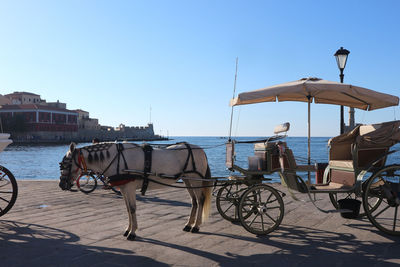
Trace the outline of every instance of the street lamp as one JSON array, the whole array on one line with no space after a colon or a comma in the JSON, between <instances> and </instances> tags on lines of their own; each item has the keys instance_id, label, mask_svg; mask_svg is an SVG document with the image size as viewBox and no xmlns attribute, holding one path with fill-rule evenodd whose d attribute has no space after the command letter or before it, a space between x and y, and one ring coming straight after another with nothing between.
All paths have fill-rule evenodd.
<instances>
[{"instance_id":1,"label":"street lamp","mask_svg":"<svg viewBox=\"0 0 400 267\"><path fill-rule=\"evenodd\" d=\"M342 47L333 55L336 57L337 64L340 71L340 82L343 83L344 76L343 71L346 66L347 58L350 51L347 50ZM342 106L340 106L340 133L343 134L344 132L344 107ZM354 109L353 111L353 117L354 115Z\"/></svg>"}]
</instances>

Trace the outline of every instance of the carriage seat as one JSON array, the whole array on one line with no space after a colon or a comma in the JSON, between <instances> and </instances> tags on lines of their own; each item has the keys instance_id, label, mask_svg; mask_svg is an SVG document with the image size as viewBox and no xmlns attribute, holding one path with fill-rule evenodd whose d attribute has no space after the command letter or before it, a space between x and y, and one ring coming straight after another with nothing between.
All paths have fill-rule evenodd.
<instances>
[{"instance_id":1,"label":"carriage seat","mask_svg":"<svg viewBox=\"0 0 400 267\"><path fill-rule=\"evenodd\" d=\"M364 125L359 125L351 131L330 139L328 143L330 148L329 153L329 173L325 173L324 178L324 184L329 182L352 186L356 181L357 175L361 170L365 170L371 167L379 168L384 166L386 161L386 155L391 146L400 141L400 121L393 121L378 124Z\"/></svg>"},{"instance_id":2,"label":"carriage seat","mask_svg":"<svg viewBox=\"0 0 400 267\"><path fill-rule=\"evenodd\" d=\"M328 143L330 147L329 156L329 166L335 168L340 168L350 170L354 170L355 168L366 168L376 160L385 155L392 145L398 142L400 121L394 121L385 123L366 125L360 125L351 131L330 139ZM376 165L383 166L384 164L384 158Z\"/></svg>"},{"instance_id":3,"label":"carriage seat","mask_svg":"<svg viewBox=\"0 0 400 267\"><path fill-rule=\"evenodd\" d=\"M277 135L277 134L289 131L290 127L290 124L291 123L288 122L275 126L274 130L274 134Z\"/></svg>"}]
</instances>

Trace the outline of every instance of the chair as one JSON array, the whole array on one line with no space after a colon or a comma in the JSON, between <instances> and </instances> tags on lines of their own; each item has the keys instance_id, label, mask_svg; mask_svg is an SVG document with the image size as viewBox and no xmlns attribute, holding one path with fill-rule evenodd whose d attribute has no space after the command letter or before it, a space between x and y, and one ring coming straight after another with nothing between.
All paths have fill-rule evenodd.
<instances>
[{"instance_id":1,"label":"chair","mask_svg":"<svg viewBox=\"0 0 400 267\"><path fill-rule=\"evenodd\" d=\"M324 184L328 185L331 189L335 188L340 189L350 188L354 186L357 180L357 176L363 171L372 170L375 168L380 168L385 165L387 154L391 146L400 141L400 121L393 121L378 124L364 125L360 125L351 131L330 139L328 143L330 148L329 155L329 164L324 177Z\"/></svg>"}]
</instances>

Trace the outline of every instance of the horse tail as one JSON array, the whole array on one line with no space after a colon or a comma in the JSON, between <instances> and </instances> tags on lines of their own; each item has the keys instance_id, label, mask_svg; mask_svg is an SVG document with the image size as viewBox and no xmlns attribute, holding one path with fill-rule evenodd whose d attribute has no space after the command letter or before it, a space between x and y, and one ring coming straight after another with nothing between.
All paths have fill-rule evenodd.
<instances>
[{"instance_id":1,"label":"horse tail","mask_svg":"<svg viewBox=\"0 0 400 267\"><path fill-rule=\"evenodd\" d=\"M202 184L204 186L202 189L202 194L204 197L203 209L202 214L202 221L205 222L206 222L209 216L211 208L212 186L213 182L214 181L203 181ZM206 173L205 178L211 178L211 173L209 167L207 163L207 169Z\"/></svg>"}]
</instances>

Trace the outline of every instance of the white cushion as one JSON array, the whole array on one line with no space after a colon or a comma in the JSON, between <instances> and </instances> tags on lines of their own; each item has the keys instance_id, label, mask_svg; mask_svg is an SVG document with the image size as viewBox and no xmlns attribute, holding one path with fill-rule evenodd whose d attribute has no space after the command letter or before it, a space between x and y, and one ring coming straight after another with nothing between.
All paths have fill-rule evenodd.
<instances>
[{"instance_id":1,"label":"white cushion","mask_svg":"<svg viewBox=\"0 0 400 267\"><path fill-rule=\"evenodd\" d=\"M329 162L329 166L334 168L335 167L340 168L353 169L353 161L351 160L330 160Z\"/></svg>"},{"instance_id":2,"label":"white cushion","mask_svg":"<svg viewBox=\"0 0 400 267\"><path fill-rule=\"evenodd\" d=\"M282 133L283 132L287 132L290 128L290 124L291 123L287 122L276 126L274 129L274 134Z\"/></svg>"}]
</instances>

